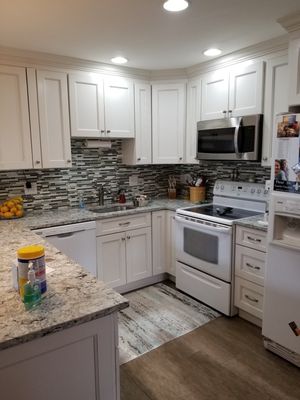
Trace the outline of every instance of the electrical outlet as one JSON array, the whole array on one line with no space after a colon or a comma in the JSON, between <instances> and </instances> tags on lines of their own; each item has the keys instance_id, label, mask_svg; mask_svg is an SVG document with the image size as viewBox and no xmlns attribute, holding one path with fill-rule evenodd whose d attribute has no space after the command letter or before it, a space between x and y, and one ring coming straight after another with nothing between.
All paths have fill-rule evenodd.
<instances>
[{"instance_id":1,"label":"electrical outlet","mask_svg":"<svg viewBox=\"0 0 300 400\"><path fill-rule=\"evenodd\" d=\"M133 176L129 176L129 186L137 186L139 182L139 179L137 175L131 175Z\"/></svg>"},{"instance_id":2,"label":"electrical outlet","mask_svg":"<svg viewBox=\"0 0 300 400\"><path fill-rule=\"evenodd\" d=\"M24 194L27 195L36 195L37 193L37 183L35 182L30 182L28 181L24 183Z\"/></svg>"}]
</instances>

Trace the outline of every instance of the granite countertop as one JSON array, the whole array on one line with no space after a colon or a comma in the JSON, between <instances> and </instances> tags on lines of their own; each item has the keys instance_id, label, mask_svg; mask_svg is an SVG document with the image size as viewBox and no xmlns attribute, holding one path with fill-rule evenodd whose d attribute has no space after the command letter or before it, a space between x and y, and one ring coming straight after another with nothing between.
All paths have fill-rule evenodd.
<instances>
[{"instance_id":1,"label":"granite countertop","mask_svg":"<svg viewBox=\"0 0 300 400\"><path fill-rule=\"evenodd\" d=\"M0 245L1 249L0 258L0 350L19 344L77 325L93 320L128 307L128 301L112 289L106 287L104 283L94 278L80 266L28 229L25 218L23 220L5 221L0 221ZM37 308L26 312L17 292L12 288L11 265L12 261L16 259L17 248L33 243L39 243L45 245L47 267L52 270L47 275L48 292L41 304Z\"/></svg>"},{"instance_id":2,"label":"granite countertop","mask_svg":"<svg viewBox=\"0 0 300 400\"><path fill-rule=\"evenodd\" d=\"M190 201L177 199L174 200L164 199L150 201L149 205L142 207L137 207L133 209L118 211L103 213L97 213L92 211L93 207L84 209L71 208L66 210L60 210L29 212L23 219L27 226L31 229L35 229L70 224L104 219L129 215L138 213L142 213L162 210L166 209L167 210L174 211L178 208L187 207L194 205Z\"/></svg>"},{"instance_id":3,"label":"granite countertop","mask_svg":"<svg viewBox=\"0 0 300 400\"><path fill-rule=\"evenodd\" d=\"M261 230L267 232L268 230L268 226L261 225L259 222L260 220L261 222L264 218L264 214L260 214L258 215L246 218L241 219L234 222L237 225L244 226L249 228Z\"/></svg>"}]
</instances>

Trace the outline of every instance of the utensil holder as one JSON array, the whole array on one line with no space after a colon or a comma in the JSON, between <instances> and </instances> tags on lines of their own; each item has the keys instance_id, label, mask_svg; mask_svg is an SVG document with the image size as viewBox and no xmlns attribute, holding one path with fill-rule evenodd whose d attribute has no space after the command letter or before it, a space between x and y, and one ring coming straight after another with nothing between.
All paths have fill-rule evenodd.
<instances>
[{"instance_id":1,"label":"utensil holder","mask_svg":"<svg viewBox=\"0 0 300 400\"><path fill-rule=\"evenodd\" d=\"M168 188L168 198L171 199L176 199L176 189L174 188Z\"/></svg>"},{"instance_id":2,"label":"utensil holder","mask_svg":"<svg viewBox=\"0 0 300 400\"><path fill-rule=\"evenodd\" d=\"M194 203L205 200L205 187L190 187L190 201Z\"/></svg>"}]
</instances>

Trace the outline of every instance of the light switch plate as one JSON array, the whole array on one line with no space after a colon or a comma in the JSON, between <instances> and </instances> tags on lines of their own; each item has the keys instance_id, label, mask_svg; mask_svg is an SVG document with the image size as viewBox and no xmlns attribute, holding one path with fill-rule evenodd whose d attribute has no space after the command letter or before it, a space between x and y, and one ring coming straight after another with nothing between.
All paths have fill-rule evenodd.
<instances>
[{"instance_id":1,"label":"light switch plate","mask_svg":"<svg viewBox=\"0 0 300 400\"><path fill-rule=\"evenodd\" d=\"M37 183L35 182L31 182L31 188L27 188L26 185L26 183L24 183L24 194L27 195L36 195L37 193Z\"/></svg>"}]
</instances>

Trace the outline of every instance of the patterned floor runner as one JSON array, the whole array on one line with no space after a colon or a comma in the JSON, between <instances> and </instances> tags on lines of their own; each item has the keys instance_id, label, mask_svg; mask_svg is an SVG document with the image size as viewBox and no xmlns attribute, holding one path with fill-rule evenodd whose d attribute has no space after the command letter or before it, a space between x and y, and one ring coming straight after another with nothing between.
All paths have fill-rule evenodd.
<instances>
[{"instance_id":1,"label":"patterned floor runner","mask_svg":"<svg viewBox=\"0 0 300 400\"><path fill-rule=\"evenodd\" d=\"M175 338L185 334L210 321L221 315L207 306L162 283L161 283L126 294L125 297L130 301L130 307L124 310L119 313L119 334L120 364L123 364Z\"/></svg>"}]
</instances>

